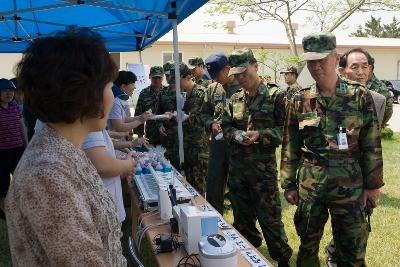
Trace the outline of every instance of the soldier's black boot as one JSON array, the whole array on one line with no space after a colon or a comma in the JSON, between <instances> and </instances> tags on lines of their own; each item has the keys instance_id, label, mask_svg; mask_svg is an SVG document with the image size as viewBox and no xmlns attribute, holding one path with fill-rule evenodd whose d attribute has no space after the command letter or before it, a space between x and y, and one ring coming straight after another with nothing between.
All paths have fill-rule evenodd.
<instances>
[{"instance_id":1,"label":"soldier's black boot","mask_svg":"<svg viewBox=\"0 0 400 267\"><path fill-rule=\"evenodd\" d=\"M289 260L282 260L278 262L278 267L290 267Z\"/></svg>"}]
</instances>

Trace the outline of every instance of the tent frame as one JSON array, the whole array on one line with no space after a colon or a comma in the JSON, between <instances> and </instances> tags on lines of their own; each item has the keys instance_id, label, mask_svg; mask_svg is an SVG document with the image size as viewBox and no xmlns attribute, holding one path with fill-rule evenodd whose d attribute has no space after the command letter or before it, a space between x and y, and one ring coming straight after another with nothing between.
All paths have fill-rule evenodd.
<instances>
[{"instance_id":1,"label":"tent frame","mask_svg":"<svg viewBox=\"0 0 400 267\"><path fill-rule=\"evenodd\" d=\"M89 28L95 31L114 34L120 37L116 37L106 38L109 40L117 39L121 37L138 37L142 38L140 45L136 48L139 52L140 61L142 62L142 51L146 38L151 38L155 33L160 17L166 17L172 22L173 28L173 35L174 61L176 88L177 115L178 123L179 155L181 166L184 161L183 136L183 129L182 125L184 114L182 110L184 103L182 98L180 84L178 35L177 24L177 19L179 15L188 2L188 0L184 0L177 11L177 4L176 0L171 0L170 3L173 13L148 10L125 6L115 6L104 3L108 0L63 0L61 4L45 5L40 7L20 9L16 9L16 0L13 0L13 10L0 12L0 22L3 22L5 26L12 36L12 41L19 42L28 40L31 41L37 37L46 36L39 33L35 35L29 34L23 26L20 21L24 21L64 27L69 26L65 24L27 18L24 18L18 15L30 12L37 12L55 9L79 6L84 5L106 9L110 9L138 13L146 14L147 16L143 18L133 20L123 21L94 26ZM129 23L141 22L144 20L148 20L143 33L125 33L104 29L102 28L121 25ZM154 17L155 23L149 34L148 34L150 23ZM24 39L20 37L19 28L25 35ZM10 38L0 36L0 40L6 40ZM13 28L8 22L14 22Z\"/></svg>"}]
</instances>

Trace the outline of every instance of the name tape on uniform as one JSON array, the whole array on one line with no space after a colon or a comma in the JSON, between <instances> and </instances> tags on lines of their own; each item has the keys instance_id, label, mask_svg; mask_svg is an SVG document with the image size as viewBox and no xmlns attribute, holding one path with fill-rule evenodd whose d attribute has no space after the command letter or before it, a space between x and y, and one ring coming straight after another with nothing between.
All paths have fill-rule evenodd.
<instances>
[{"instance_id":1,"label":"name tape on uniform","mask_svg":"<svg viewBox=\"0 0 400 267\"><path fill-rule=\"evenodd\" d=\"M267 263L253 250L248 250L246 251L241 251L242 256L254 267L273 267Z\"/></svg>"},{"instance_id":2,"label":"name tape on uniform","mask_svg":"<svg viewBox=\"0 0 400 267\"><path fill-rule=\"evenodd\" d=\"M218 220L218 227L222 229L230 229L232 228L223 218L219 217Z\"/></svg>"},{"instance_id":3,"label":"name tape on uniform","mask_svg":"<svg viewBox=\"0 0 400 267\"><path fill-rule=\"evenodd\" d=\"M249 249L250 247L247 243L247 242L242 239L239 235L238 233L237 233L233 230L224 230L222 231L224 235L235 243L236 247L240 250Z\"/></svg>"}]
</instances>

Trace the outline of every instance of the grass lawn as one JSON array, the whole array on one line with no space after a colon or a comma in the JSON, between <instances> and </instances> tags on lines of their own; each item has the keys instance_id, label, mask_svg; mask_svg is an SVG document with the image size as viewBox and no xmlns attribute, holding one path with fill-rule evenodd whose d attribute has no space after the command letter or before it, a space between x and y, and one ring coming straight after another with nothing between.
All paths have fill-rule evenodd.
<instances>
[{"instance_id":1,"label":"grass lawn","mask_svg":"<svg viewBox=\"0 0 400 267\"><path fill-rule=\"evenodd\" d=\"M384 161L384 177L385 185L382 190L379 205L373 212L371 219L372 229L369 238L366 258L368 266L379 267L399 266L400 258L400 189L400 135L398 132L391 141L382 141ZM295 210L294 206L288 205L281 193L281 198L283 206L283 220L290 245L294 251L291 261L291 266L295 266L296 257L300 243L293 222L293 218ZM325 258L324 247L328 244L332 237L331 226L329 220L325 227L325 232L320 244L320 250L319 254L321 266L325 266ZM265 241L259 250L274 264L273 260L269 256ZM231 211L223 215L229 223L233 223L233 215Z\"/></svg>"},{"instance_id":2,"label":"grass lawn","mask_svg":"<svg viewBox=\"0 0 400 267\"><path fill-rule=\"evenodd\" d=\"M394 138L389 141L383 141L384 163L384 175L385 185L382 190L381 198L377 209L375 209L371 219L372 223L372 232L369 239L367 251L367 264L370 266L391 266L399 266L400 258L400 222L400 173L399 169L400 163L400 134L395 134ZM294 251L294 255L291 262L295 267L295 256L298 250L299 242L293 223L293 215L296 208L288 205L282 198L283 210L283 219L290 244ZM0 219L0 266L11 266L11 261L9 252L5 221ZM325 233L321 241L320 253L321 265L324 266L324 248L332 237L330 224L328 223L325 228ZM270 258L264 242L260 250L267 258L273 262ZM232 212L230 211L223 215L229 222L233 222ZM145 263L149 260L144 259Z\"/></svg>"}]
</instances>

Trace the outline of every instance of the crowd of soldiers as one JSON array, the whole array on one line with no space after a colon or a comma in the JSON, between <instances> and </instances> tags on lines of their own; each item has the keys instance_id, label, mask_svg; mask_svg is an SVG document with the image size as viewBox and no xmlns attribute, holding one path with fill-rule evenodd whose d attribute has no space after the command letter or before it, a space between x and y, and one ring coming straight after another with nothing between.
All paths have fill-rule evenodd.
<instances>
[{"instance_id":1,"label":"crowd of soldiers","mask_svg":"<svg viewBox=\"0 0 400 267\"><path fill-rule=\"evenodd\" d=\"M281 266L288 266L292 254L282 221L278 182L278 173L275 151L282 144L280 172L280 179L286 201L297 206L294 223L301 242L297 256L297 266L319 266L318 251L325 224L330 213L332 222L333 240L328 247L329 256L326 262L331 266L365 266L365 252L369 233L365 207L375 207L379 197L379 190L383 185L383 166L380 133L392 114L392 101L388 88L373 75L374 61L368 52L359 48L350 50L340 57L336 50L336 38L330 33L322 32L306 36L303 40L304 53L302 58L316 83L306 88L301 88L297 82L298 72L296 67L290 66L282 73L288 86L286 91L271 82L266 82L259 76L257 60L250 49L235 49L228 57L223 53L212 54L204 61L198 57L189 59L188 64L180 63L180 85L185 100L183 107L184 164L180 167L177 128L177 121L173 119L162 121L148 121L143 127L135 129L140 136L145 135L154 146L160 144L166 148L166 156L177 169L183 171L188 181L202 194L206 193L208 200L222 215L226 185L234 216L234 227L257 248L263 240L256 226L258 220L271 257ZM175 78L173 62L168 62L162 67L152 67L150 71L151 85L140 93L135 112L135 117L149 110L156 114L172 114L176 111ZM165 74L168 86L161 85Z\"/></svg>"}]
</instances>

